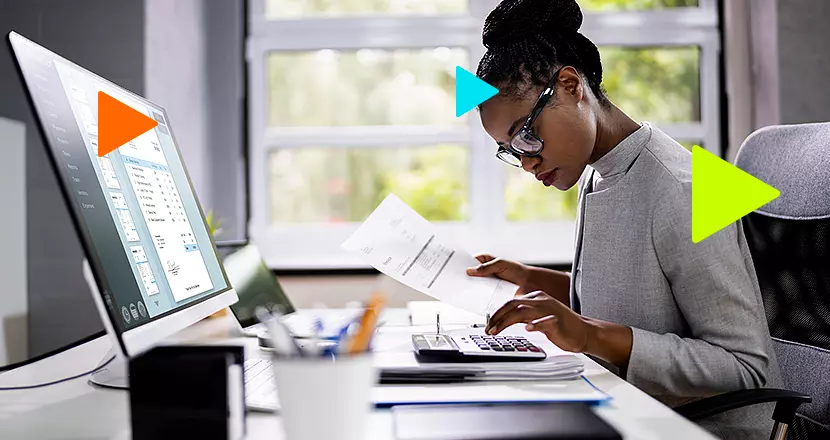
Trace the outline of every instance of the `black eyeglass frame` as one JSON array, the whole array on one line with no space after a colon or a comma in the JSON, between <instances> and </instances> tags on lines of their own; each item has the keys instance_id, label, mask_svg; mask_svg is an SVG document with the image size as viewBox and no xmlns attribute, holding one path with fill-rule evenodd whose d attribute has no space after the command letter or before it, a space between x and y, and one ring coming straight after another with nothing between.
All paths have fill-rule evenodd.
<instances>
[{"instance_id":1,"label":"black eyeglass frame","mask_svg":"<svg viewBox=\"0 0 830 440\"><path fill-rule=\"evenodd\" d=\"M501 142L497 143L499 148L496 153L496 157L509 165L516 167L521 167L521 157L534 157L540 155L544 148L544 141L535 134L533 130L533 125L538 117L542 112L555 92L555 88L558 77L564 66L554 72L552 79L541 93L528 117L522 126L511 138L510 142L507 145ZM527 139L531 142L538 145L538 148L534 148L535 151L523 151L513 145L517 140L522 138ZM518 162L511 162L505 155L511 155Z\"/></svg>"}]
</instances>

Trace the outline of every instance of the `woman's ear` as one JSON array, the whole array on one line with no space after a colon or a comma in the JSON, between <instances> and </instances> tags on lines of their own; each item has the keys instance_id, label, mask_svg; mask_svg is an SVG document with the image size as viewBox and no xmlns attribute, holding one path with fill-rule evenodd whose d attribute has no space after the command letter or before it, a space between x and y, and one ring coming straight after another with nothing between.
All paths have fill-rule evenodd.
<instances>
[{"instance_id":1,"label":"woman's ear","mask_svg":"<svg viewBox=\"0 0 830 440\"><path fill-rule=\"evenodd\" d=\"M584 84L582 77L574 67L570 66L566 66L560 71L558 79L559 90L556 92L563 91L576 102L578 102L582 100L584 92L583 88Z\"/></svg>"}]
</instances>

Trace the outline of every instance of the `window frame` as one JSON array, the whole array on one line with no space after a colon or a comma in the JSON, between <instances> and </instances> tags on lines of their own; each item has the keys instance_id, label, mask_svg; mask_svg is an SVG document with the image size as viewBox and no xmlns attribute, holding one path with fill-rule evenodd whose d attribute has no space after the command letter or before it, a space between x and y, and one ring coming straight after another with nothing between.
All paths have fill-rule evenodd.
<instances>
[{"instance_id":1,"label":"window frame","mask_svg":"<svg viewBox=\"0 0 830 440\"><path fill-rule=\"evenodd\" d=\"M481 43L481 30L486 15L498 4L499 0L469 0L469 13L433 16L395 15L295 18L268 20L265 15L265 0L249 0L249 33L246 38L246 60L248 64L248 90L249 172L251 216L248 227L251 239L258 244L270 268L288 270L321 269L359 269L369 267L356 257L341 250L339 246L360 223L326 224L303 223L271 225L268 220L268 155L271 150L315 146L338 147L400 147L451 143L469 146L468 183L469 222L436 222L439 233L472 252L483 251L533 264L571 264L575 221L567 220L548 222L508 222L505 213L505 197L492 197L505 189L505 166L493 157L496 147L481 127L477 112L468 112L468 123L456 127L400 126L306 127L268 127L267 56L272 51L298 52L320 50L397 49L433 47L457 47L467 50L472 71L486 50ZM720 75L720 32L717 0L699 0L699 7L653 10L586 12L581 32L599 46L640 47L695 46L700 47L700 122L655 125L679 141L699 141L711 152L721 156Z\"/></svg>"}]
</instances>

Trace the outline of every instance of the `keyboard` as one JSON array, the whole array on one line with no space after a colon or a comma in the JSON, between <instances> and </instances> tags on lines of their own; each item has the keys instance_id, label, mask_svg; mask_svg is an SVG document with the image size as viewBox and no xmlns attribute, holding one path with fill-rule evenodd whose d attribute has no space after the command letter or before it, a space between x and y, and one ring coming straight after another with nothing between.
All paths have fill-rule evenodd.
<instances>
[{"instance_id":1,"label":"keyboard","mask_svg":"<svg viewBox=\"0 0 830 440\"><path fill-rule=\"evenodd\" d=\"M246 406L251 410L260 411L272 412L277 410L276 385L271 360L263 358L251 358L245 360L244 367Z\"/></svg>"},{"instance_id":2,"label":"keyboard","mask_svg":"<svg viewBox=\"0 0 830 440\"><path fill-rule=\"evenodd\" d=\"M453 362L464 361L493 362L514 361L538 361L546 358L546 353L523 337L517 336L502 336L480 335L454 336L443 334L413 334L411 340L418 355L437 361Z\"/></svg>"}]
</instances>

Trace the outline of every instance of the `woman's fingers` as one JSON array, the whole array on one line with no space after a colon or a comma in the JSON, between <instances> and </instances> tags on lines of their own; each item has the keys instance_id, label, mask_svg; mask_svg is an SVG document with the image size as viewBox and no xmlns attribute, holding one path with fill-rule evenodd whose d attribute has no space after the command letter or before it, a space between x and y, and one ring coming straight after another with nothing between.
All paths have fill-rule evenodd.
<instances>
[{"instance_id":1,"label":"woman's fingers","mask_svg":"<svg viewBox=\"0 0 830 440\"><path fill-rule=\"evenodd\" d=\"M514 263L496 258L494 258L474 267L468 268L466 273L470 276L477 276L481 277L502 274L513 266Z\"/></svg>"},{"instance_id":2,"label":"woman's fingers","mask_svg":"<svg viewBox=\"0 0 830 440\"><path fill-rule=\"evenodd\" d=\"M495 322L491 319L490 324L487 330L487 334L497 334L503 331L507 328L515 324L522 323L527 323L544 315L545 313L539 308L532 304L524 303L520 303L508 311L507 311L497 320Z\"/></svg>"},{"instance_id":3,"label":"woman's fingers","mask_svg":"<svg viewBox=\"0 0 830 440\"><path fill-rule=\"evenodd\" d=\"M515 298L507 302L490 317L488 328L502 320L505 315L513 312L518 306L523 304L528 305L533 305L540 300L536 299L543 292L535 291Z\"/></svg>"},{"instance_id":4,"label":"woman's fingers","mask_svg":"<svg viewBox=\"0 0 830 440\"><path fill-rule=\"evenodd\" d=\"M545 333L551 332L554 328L556 321L556 315L547 315L529 322L526 327L526 331L539 331Z\"/></svg>"},{"instance_id":5,"label":"woman's fingers","mask_svg":"<svg viewBox=\"0 0 830 440\"><path fill-rule=\"evenodd\" d=\"M492 260L496 259L497 258L489 254L483 253L481 253L474 256L479 262L480 263L485 263Z\"/></svg>"},{"instance_id":6,"label":"woman's fingers","mask_svg":"<svg viewBox=\"0 0 830 440\"><path fill-rule=\"evenodd\" d=\"M524 299L523 297L519 297L511 300L507 302L494 313L492 315L489 320L488 330L500 321L507 315L514 312L520 304L530 304L530 300Z\"/></svg>"}]
</instances>

